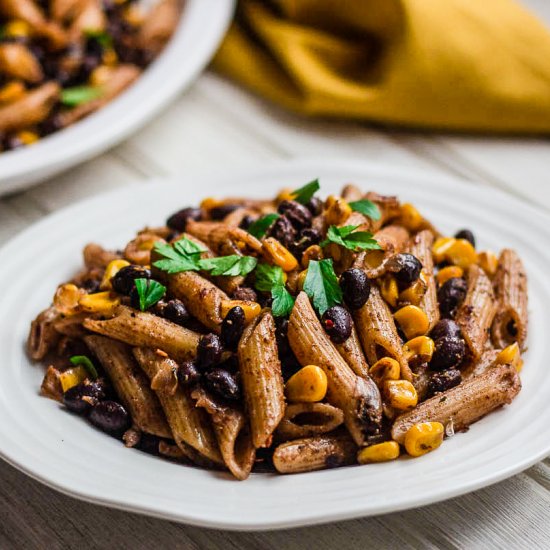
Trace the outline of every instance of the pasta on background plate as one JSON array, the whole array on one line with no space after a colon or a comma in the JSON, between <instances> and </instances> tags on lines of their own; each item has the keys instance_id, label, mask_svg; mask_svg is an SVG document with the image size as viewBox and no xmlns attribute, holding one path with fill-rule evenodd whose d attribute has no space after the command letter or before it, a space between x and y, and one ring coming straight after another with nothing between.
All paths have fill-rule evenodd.
<instances>
[{"instance_id":1,"label":"pasta on background plate","mask_svg":"<svg viewBox=\"0 0 550 550\"><path fill-rule=\"evenodd\" d=\"M526 347L528 317L527 276L521 260L514 250L477 251L473 233L465 228L452 237L444 236L410 204L347 184L340 195L319 199L320 182L315 180L295 190L285 189L273 200L205 198L198 207L187 207L170 216L163 227L145 227L118 253L92 243L83 248L84 267L73 279L58 286L51 305L32 322L28 342L29 357L48 365L40 391L128 446L189 465L226 470L242 481L253 471L291 473L394 460L405 453L416 458L438 448L442 442L504 404L509 404L522 388L519 376Z\"/></svg>"}]
</instances>

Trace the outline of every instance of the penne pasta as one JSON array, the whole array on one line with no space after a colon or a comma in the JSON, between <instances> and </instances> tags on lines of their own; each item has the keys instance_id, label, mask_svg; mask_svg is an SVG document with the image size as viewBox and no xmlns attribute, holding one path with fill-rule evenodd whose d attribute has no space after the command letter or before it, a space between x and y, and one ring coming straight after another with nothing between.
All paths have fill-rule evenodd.
<instances>
[{"instance_id":1,"label":"penne pasta","mask_svg":"<svg viewBox=\"0 0 550 550\"><path fill-rule=\"evenodd\" d=\"M354 312L354 318L358 334L368 361L372 365L383 357L391 357L399 362L401 370L401 378L410 381L414 378L403 353L402 346L391 311L381 296L378 288L373 286L367 303L362 307Z\"/></svg>"},{"instance_id":2,"label":"penne pasta","mask_svg":"<svg viewBox=\"0 0 550 550\"><path fill-rule=\"evenodd\" d=\"M489 349L484 351L481 357L476 361L472 361L461 369L462 375L462 379L466 380L475 376L477 376L485 372L488 368L492 366L496 359L499 352L499 350L493 349Z\"/></svg>"},{"instance_id":3,"label":"penne pasta","mask_svg":"<svg viewBox=\"0 0 550 550\"><path fill-rule=\"evenodd\" d=\"M196 453L190 452L189 448L194 449L198 454L212 462L219 464L223 463L217 440L207 413L203 410L196 407L189 390L182 388L178 386L174 393L160 389L155 391L163 409L174 439L183 452L196 463ZM153 380L158 373L166 368L174 369L178 366L173 360L147 348L134 348L133 353L138 363L149 379Z\"/></svg>"},{"instance_id":4,"label":"penne pasta","mask_svg":"<svg viewBox=\"0 0 550 550\"><path fill-rule=\"evenodd\" d=\"M32 322L27 341L27 350L30 357L34 360L42 360L57 344L60 338L60 335L55 328L55 323L60 320L61 316L57 310L53 306L41 312Z\"/></svg>"},{"instance_id":5,"label":"penne pasta","mask_svg":"<svg viewBox=\"0 0 550 550\"><path fill-rule=\"evenodd\" d=\"M285 414L278 427L276 432L277 440L281 441L290 440L301 438L318 436L333 431L343 423L344 419L343 412L339 409L327 403L296 403L287 405Z\"/></svg>"},{"instance_id":6,"label":"penne pasta","mask_svg":"<svg viewBox=\"0 0 550 550\"><path fill-rule=\"evenodd\" d=\"M106 250L99 245L94 243L90 243L83 248L83 257L85 266L89 269L96 268L104 269L111 261L122 258L119 254Z\"/></svg>"},{"instance_id":7,"label":"penne pasta","mask_svg":"<svg viewBox=\"0 0 550 550\"><path fill-rule=\"evenodd\" d=\"M395 421L392 427L392 438L399 443L403 443L407 431L415 424L423 422L439 422L446 426L451 422L455 432L466 428L493 410L505 404L509 404L521 389L521 384L517 371L513 366L504 364L490 368L480 375L470 379L458 386L437 395L423 402L411 411L401 415Z\"/></svg>"},{"instance_id":8,"label":"penne pasta","mask_svg":"<svg viewBox=\"0 0 550 550\"><path fill-rule=\"evenodd\" d=\"M284 474L300 473L337 467L355 463L357 448L352 438L347 435L326 435L316 437L299 439L281 444L275 450L273 456L273 464L278 472Z\"/></svg>"},{"instance_id":9,"label":"penne pasta","mask_svg":"<svg viewBox=\"0 0 550 550\"><path fill-rule=\"evenodd\" d=\"M426 314L428 318L430 331L439 320L440 316L439 307L437 297L437 287L434 275L434 268L432 250L434 239L433 233L428 230L422 230L411 238L410 243L408 248L408 252L417 258L422 263L422 273L426 286L426 290L421 299L418 305Z\"/></svg>"},{"instance_id":10,"label":"penne pasta","mask_svg":"<svg viewBox=\"0 0 550 550\"><path fill-rule=\"evenodd\" d=\"M288 337L291 348L302 366L311 364L316 365L323 369L328 379L328 389L327 398L328 402L343 411L346 426L358 446L364 444L367 438L379 432L382 418L382 407L380 393L375 383L369 378L363 378L356 375L338 352L326 334L318 320L306 294L302 291L298 296L289 320Z\"/></svg>"},{"instance_id":11,"label":"penne pasta","mask_svg":"<svg viewBox=\"0 0 550 550\"><path fill-rule=\"evenodd\" d=\"M337 350L354 372L357 375L369 379L369 366L364 355L355 326L353 325L351 335L347 340L341 344L334 344Z\"/></svg>"},{"instance_id":12,"label":"penne pasta","mask_svg":"<svg viewBox=\"0 0 550 550\"><path fill-rule=\"evenodd\" d=\"M238 346L239 367L247 411L249 415L253 442L256 448L269 446L272 433L276 428L284 414L285 404L283 382L275 335L275 325L272 315L268 312L264 312L245 329Z\"/></svg>"},{"instance_id":13,"label":"penne pasta","mask_svg":"<svg viewBox=\"0 0 550 550\"><path fill-rule=\"evenodd\" d=\"M83 322L83 326L89 330L107 336L134 346L161 349L177 360L186 360L195 356L199 338L198 334L190 330L174 324L150 313L136 311L124 306L119 306L116 311L115 317L105 320L98 320L88 319Z\"/></svg>"},{"instance_id":14,"label":"penne pasta","mask_svg":"<svg viewBox=\"0 0 550 550\"><path fill-rule=\"evenodd\" d=\"M492 339L495 346L499 348L503 348L517 341L521 349L525 349L525 344L527 335L528 315L527 279L526 272L521 260L515 251L506 248L500 255L498 267L494 282L494 286L497 303L497 311L492 326Z\"/></svg>"},{"instance_id":15,"label":"penne pasta","mask_svg":"<svg viewBox=\"0 0 550 550\"><path fill-rule=\"evenodd\" d=\"M471 265L468 271L468 287L466 296L462 304L457 313L456 319L473 359L477 360L481 357L488 339L490 328L496 311L496 307L492 285L485 273L478 265Z\"/></svg>"}]
</instances>

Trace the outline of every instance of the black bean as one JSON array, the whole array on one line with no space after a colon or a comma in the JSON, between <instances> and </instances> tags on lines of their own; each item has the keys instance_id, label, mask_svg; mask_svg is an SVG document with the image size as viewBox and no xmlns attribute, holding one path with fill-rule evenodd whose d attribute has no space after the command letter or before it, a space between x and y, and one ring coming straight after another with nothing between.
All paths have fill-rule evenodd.
<instances>
[{"instance_id":1,"label":"black bean","mask_svg":"<svg viewBox=\"0 0 550 550\"><path fill-rule=\"evenodd\" d=\"M438 299L441 315L445 318L454 318L458 309L466 297L467 289L467 284L464 278L455 277L448 280L442 285L438 291Z\"/></svg>"},{"instance_id":2,"label":"black bean","mask_svg":"<svg viewBox=\"0 0 550 550\"><path fill-rule=\"evenodd\" d=\"M428 389L429 394L432 395L440 392L444 392L460 384L462 380L461 372L458 369L452 368L444 371L432 373L429 380Z\"/></svg>"},{"instance_id":3,"label":"black bean","mask_svg":"<svg viewBox=\"0 0 550 550\"><path fill-rule=\"evenodd\" d=\"M431 332L430 336L434 341L444 337L461 337L461 330L458 324L454 321L450 319L441 319L434 327Z\"/></svg>"},{"instance_id":4,"label":"black bean","mask_svg":"<svg viewBox=\"0 0 550 550\"><path fill-rule=\"evenodd\" d=\"M181 364L178 369L177 374L178 379L179 383L183 386L189 386L197 383L200 379L201 375L195 364L191 361L188 361Z\"/></svg>"},{"instance_id":5,"label":"black bean","mask_svg":"<svg viewBox=\"0 0 550 550\"><path fill-rule=\"evenodd\" d=\"M303 205L295 201L284 200L278 205L278 212L287 218L296 230L300 230L311 226L312 220L312 213Z\"/></svg>"},{"instance_id":6,"label":"black bean","mask_svg":"<svg viewBox=\"0 0 550 550\"><path fill-rule=\"evenodd\" d=\"M212 220L220 221L224 219L227 215L233 212L242 206L235 204L225 204L220 206L212 208L209 213Z\"/></svg>"},{"instance_id":7,"label":"black bean","mask_svg":"<svg viewBox=\"0 0 550 550\"><path fill-rule=\"evenodd\" d=\"M241 394L240 388L235 375L222 368L214 368L205 374L206 385L210 390L224 398L230 400L236 400L240 398Z\"/></svg>"},{"instance_id":8,"label":"black bean","mask_svg":"<svg viewBox=\"0 0 550 550\"><path fill-rule=\"evenodd\" d=\"M237 346L245 327L245 314L243 308L239 306L236 306L229 310L222 322L221 331L221 339L225 347L232 348L232 349Z\"/></svg>"},{"instance_id":9,"label":"black bean","mask_svg":"<svg viewBox=\"0 0 550 550\"><path fill-rule=\"evenodd\" d=\"M202 216L202 212L200 208L189 207L181 210L173 214L167 219L166 224L169 228L180 232L184 232L186 228L187 222L190 220L196 221L200 220Z\"/></svg>"},{"instance_id":10,"label":"black bean","mask_svg":"<svg viewBox=\"0 0 550 550\"><path fill-rule=\"evenodd\" d=\"M405 285L409 285L416 281L419 277L422 269L422 264L414 255L405 253L395 255L389 259L386 265L387 269L392 272L396 280Z\"/></svg>"},{"instance_id":11,"label":"black bean","mask_svg":"<svg viewBox=\"0 0 550 550\"><path fill-rule=\"evenodd\" d=\"M313 216L317 216L321 214L323 209L323 203L321 199L317 197L314 196L306 205L306 206Z\"/></svg>"},{"instance_id":12,"label":"black bean","mask_svg":"<svg viewBox=\"0 0 550 550\"><path fill-rule=\"evenodd\" d=\"M289 248L296 239L296 230L290 221L286 216L280 216L271 226L267 232L267 236L275 238L285 247Z\"/></svg>"},{"instance_id":13,"label":"black bean","mask_svg":"<svg viewBox=\"0 0 550 550\"><path fill-rule=\"evenodd\" d=\"M240 228L246 230L250 227L255 220L255 218L249 215L245 215L242 219L239 225Z\"/></svg>"},{"instance_id":14,"label":"black bean","mask_svg":"<svg viewBox=\"0 0 550 550\"><path fill-rule=\"evenodd\" d=\"M462 229L455 234L455 238L460 239L464 239L471 243L474 248L475 248L476 244L475 237L471 230L466 229Z\"/></svg>"},{"instance_id":15,"label":"black bean","mask_svg":"<svg viewBox=\"0 0 550 550\"><path fill-rule=\"evenodd\" d=\"M455 337L446 336L438 339L434 342L435 348L430 364L430 368L434 370L443 370L459 366L463 360L466 352L466 345L464 339Z\"/></svg>"},{"instance_id":16,"label":"black bean","mask_svg":"<svg viewBox=\"0 0 550 550\"><path fill-rule=\"evenodd\" d=\"M324 313L321 320L325 330L333 342L339 344L345 342L351 334L353 323L350 313L346 308L337 305L330 308Z\"/></svg>"},{"instance_id":17,"label":"black bean","mask_svg":"<svg viewBox=\"0 0 550 550\"><path fill-rule=\"evenodd\" d=\"M305 250L311 246L319 244L322 238L320 231L314 228L304 228L299 234L295 242L291 248L292 253L299 258L301 257Z\"/></svg>"},{"instance_id":18,"label":"black bean","mask_svg":"<svg viewBox=\"0 0 550 550\"><path fill-rule=\"evenodd\" d=\"M120 403L111 400L98 403L90 412L89 416L90 422L103 431L115 435L122 435L120 434L130 426L130 417L127 411Z\"/></svg>"},{"instance_id":19,"label":"black bean","mask_svg":"<svg viewBox=\"0 0 550 550\"><path fill-rule=\"evenodd\" d=\"M63 403L69 410L78 414L85 414L100 401L106 398L105 388L99 383L93 382L88 383L84 382L72 387L63 394Z\"/></svg>"},{"instance_id":20,"label":"black bean","mask_svg":"<svg viewBox=\"0 0 550 550\"><path fill-rule=\"evenodd\" d=\"M155 307L155 312L159 315L172 322L181 326L184 326L190 320L190 315L186 307L182 301L178 299L172 299L166 302L159 302Z\"/></svg>"},{"instance_id":21,"label":"black bean","mask_svg":"<svg viewBox=\"0 0 550 550\"><path fill-rule=\"evenodd\" d=\"M370 295L370 291L371 287L370 282L364 271L360 269L352 268L343 272L340 278L340 285L346 305L353 310L359 309L367 302Z\"/></svg>"},{"instance_id":22,"label":"black bean","mask_svg":"<svg viewBox=\"0 0 550 550\"><path fill-rule=\"evenodd\" d=\"M111 280L113 289L120 294L129 296L134 286L135 280L140 278L151 279L151 271L147 268L137 265L130 265L119 270Z\"/></svg>"},{"instance_id":23,"label":"black bean","mask_svg":"<svg viewBox=\"0 0 550 550\"><path fill-rule=\"evenodd\" d=\"M222 356L223 347L220 339L216 334L210 333L211 334L204 335L200 338L197 350L197 364L200 369L207 369L219 363Z\"/></svg>"},{"instance_id":24,"label":"black bean","mask_svg":"<svg viewBox=\"0 0 550 550\"><path fill-rule=\"evenodd\" d=\"M248 287L239 287L232 292L231 297L234 300L250 301L255 302L257 301L257 294L252 288Z\"/></svg>"}]
</instances>

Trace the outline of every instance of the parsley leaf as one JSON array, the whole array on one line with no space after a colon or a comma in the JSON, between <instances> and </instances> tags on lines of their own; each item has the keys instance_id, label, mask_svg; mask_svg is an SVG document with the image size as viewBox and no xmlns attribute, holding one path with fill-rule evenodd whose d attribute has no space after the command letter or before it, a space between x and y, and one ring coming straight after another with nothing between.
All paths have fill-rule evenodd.
<instances>
[{"instance_id":1,"label":"parsley leaf","mask_svg":"<svg viewBox=\"0 0 550 550\"><path fill-rule=\"evenodd\" d=\"M327 233L327 239L320 243L321 248L331 243L335 243L353 251L362 250L377 250L381 248L370 232L362 231L355 231L360 226L354 225L340 227L330 226Z\"/></svg>"},{"instance_id":2,"label":"parsley leaf","mask_svg":"<svg viewBox=\"0 0 550 550\"><path fill-rule=\"evenodd\" d=\"M163 298L166 292L166 287L154 280L142 278L135 279L135 284L139 299L140 310L145 311L154 305L162 298Z\"/></svg>"},{"instance_id":3,"label":"parsley leaf","mask_svg":"<svg viewBox=\"0 0 550 550\"><path fill-rule=\"evenodd\" d=\"M89 86L76 86L74 87L62 89L60 100L62 104L69 107L74 107L89 102L102 96L103 92L101 88Z\"/></svg>"},{"instance_id":4,"label":"parsley leaf","mask_svg":"<svg viewBox=\"0 0 550 550\"><path fill-rule=\"evenodd\" d=\"M352 209L352 210L360 213L370 218L375 221L379 220L381 217L381 213L377 205L373 202L367 199L364 199L356 201L350 202L349 205Z\"/></svg>"},{"instance_id":5,"label":"parsley leaf","mask_svg":"<svg viewBox=\"0 0 550 550\"><path fill-rule=\"evenodd\" d=\"M231 276L246 275L253 271L257 264L257 259L253 257L249 256L230 255L220 257L200 259L198 263L201 270L209 271L212 276Z\"/></svg>"},{"instance_id":6,"label":"parsley leaf","mask_svg":"<svg viewBox=\"0 0 550 550\"><path fill-rule=\"evenodd\" d=\"M325 259L320 261L310 260L306 278L304 282L303 288L307 295L312 299L314 307L318 311L319 315L323 315L327 310L335 305L342 303L342 292L335 273L333 267L332 259Z\"/></svg>"},{"instance_id":7,"label":"parsley leaf","mask_svg":"<svg viewBox=\"0 0 550 550\"><path fill-rule=\"evenodd\" d=\"M71 356L69 360L72 364L76 366L83 366L86 370L90 376L94 380L98 378L98 373L95 367L92 362L87 356L81 355Z\"/></svg>"},{"instance_id":8,"label":"parsley leaf","mask_svg":"<svg viewBox=\"0 0 550 550\"><path fill-rule=\"evenodd\" d=\"M264 216L258 219L251 224L247 230L251 234L258 239L262 238L270 227L280 216L280 215L276 213L272 213Z\"/></svg>"},{"instance_id":9,"label":"parsley leaf","mask_svg":"<svg viewBox=\"0 0 550 550\"><path fill-rule=\"evenodd\" d=\"M284 274L283 270L278 266L273 266L263 263L258 265L255 272L256 277L255 288L260 291L267 292L271 292L272 304L271 308L274 316L278 317L287 316L291 312L294 305L294 298L285 287Z\"/></svg>"},{"instance_id":10,"label":"parsley leaf","mask_svg":"<svg viewBox=\"0 0 550 550\"><path fill-rule=\"evenodd\" d=\"M293 200L305 205L311 200L314 195L320 188L319 180L315 179L302 187L296 190L291 193Z\"/></svg>"},{"instance_id":11,"label":"parsley leaf","mask_svg":"<svg viewBox=\"0 0 550 550\"><path fill-rule=\"evenodd\" d=\"M88 29L83 32L87 38L94 39L100 44L103 49L108 49L112 48L113 44L113 40L111 35L105 31L92 29Z\"/></svg>"}]
</instances>

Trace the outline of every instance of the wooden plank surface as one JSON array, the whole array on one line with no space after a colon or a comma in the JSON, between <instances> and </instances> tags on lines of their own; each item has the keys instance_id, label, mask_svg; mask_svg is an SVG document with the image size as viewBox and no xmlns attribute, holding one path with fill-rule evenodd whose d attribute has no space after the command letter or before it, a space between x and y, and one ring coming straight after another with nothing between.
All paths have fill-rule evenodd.
<instances>
[{"instance_id":1,"label":"wooden plank surface","mask_svg":"<svg viewBox=\"0 0 550 550\"><path fill-rule=\"evenodd\" d=\"M292 116L249 95L208 72L161 116L127 142L104 155L42 185L0 201L0 244L19 232L34 221L74 201L108 189L135 184L157 176L185 176L187 182L205 171L222 175L240 168L256 168L268 162L304 156L349 156L403 167L421 169L433 175L450 174L507 190L525 200L550 208L550 141L540 138L526 139L450 136L375 129L363 124L317 121ZM550 460L543 461L521 474L493 486L453 500L415 510L378 517L287 531L259 533L229 533L186 526L86 504L58 493L33 480L4 463L0 463L0 549L115 548L257 549L404 548L550 548ZM550 3L546 0L527 0L528 4L550 23Z\"/></svg>"}]
</instances>

